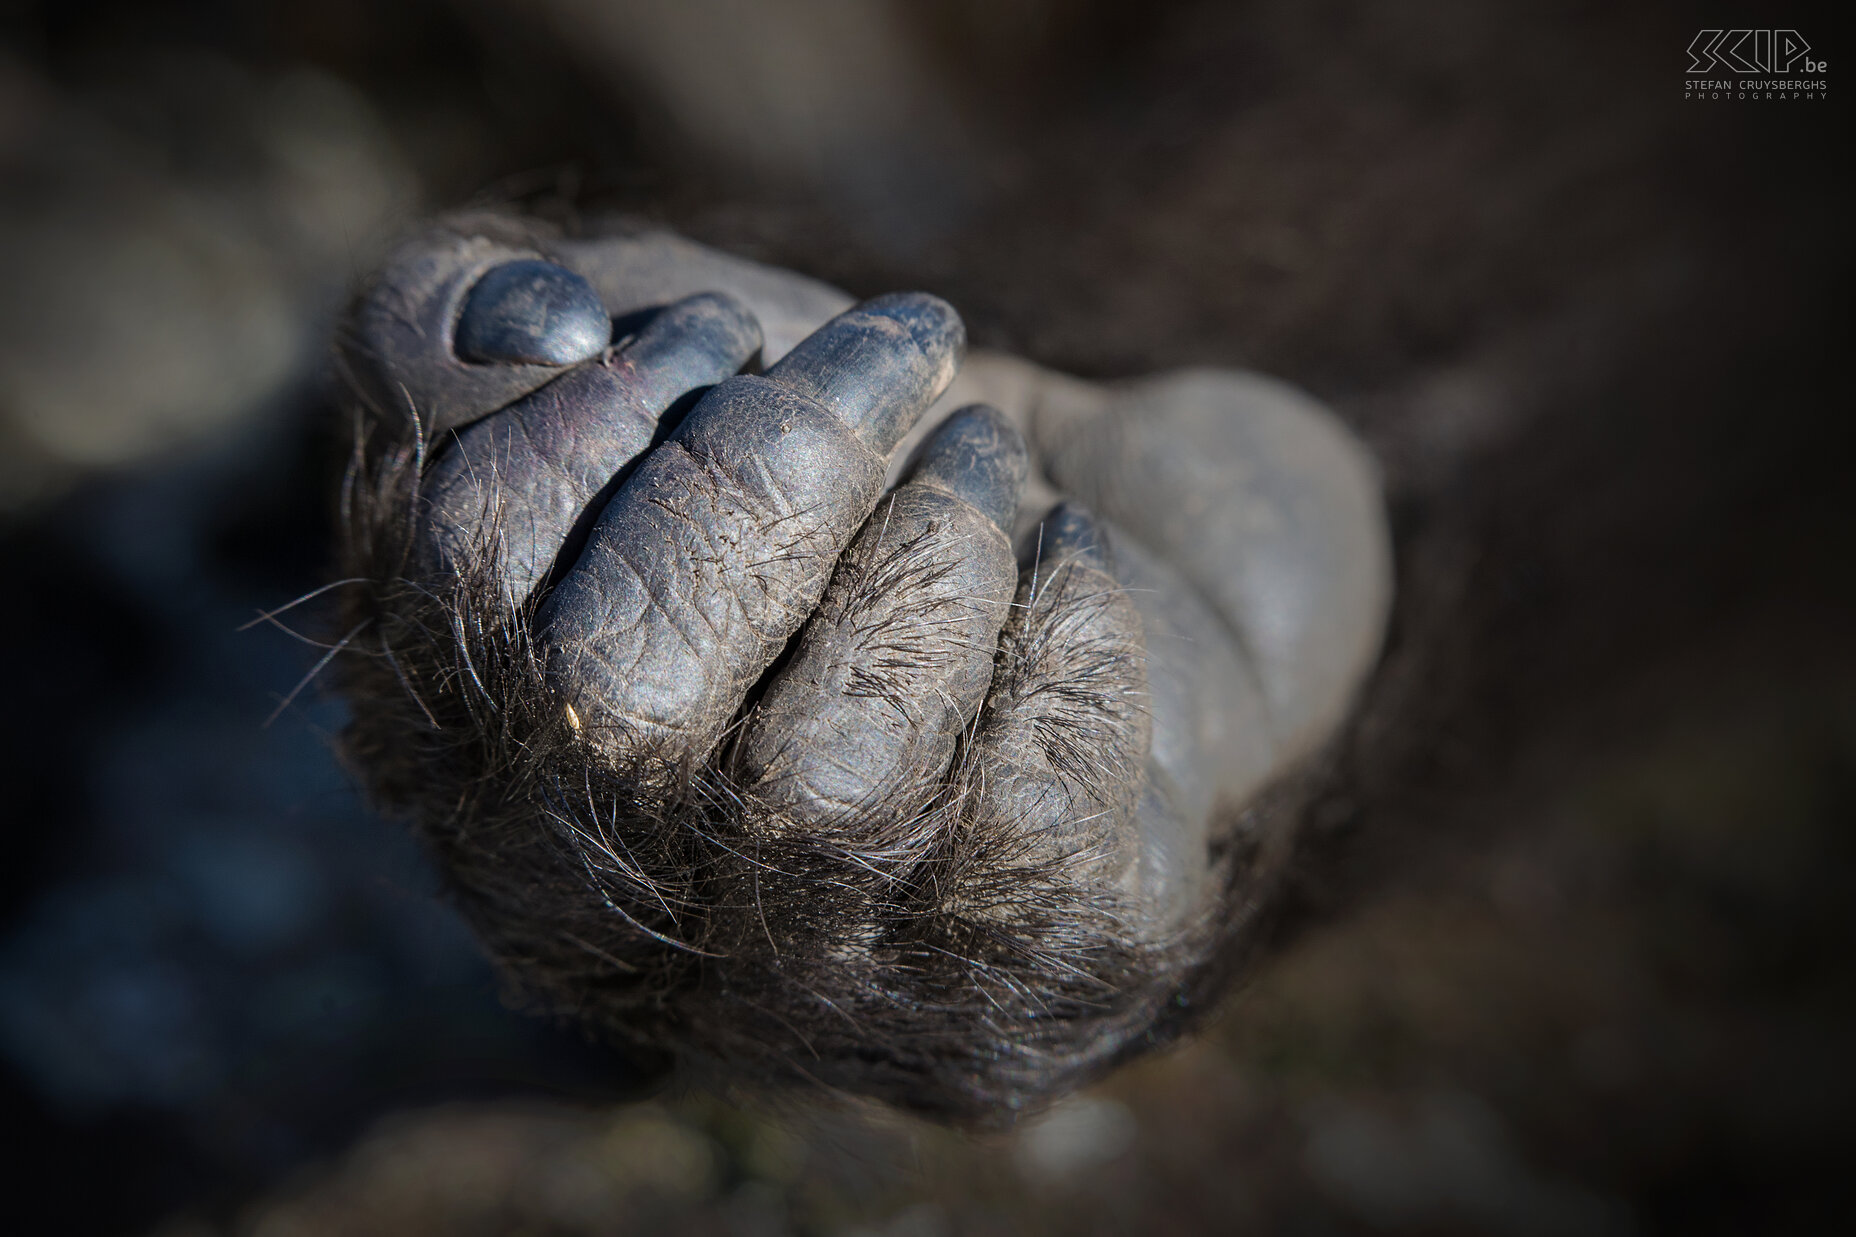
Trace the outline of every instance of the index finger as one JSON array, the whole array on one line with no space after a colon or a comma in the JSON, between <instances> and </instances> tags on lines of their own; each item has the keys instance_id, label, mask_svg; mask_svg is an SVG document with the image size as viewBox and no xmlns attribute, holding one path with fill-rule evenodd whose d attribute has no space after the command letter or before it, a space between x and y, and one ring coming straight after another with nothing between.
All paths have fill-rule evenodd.
<instances>
[{"instance_id":1,"label":"index finger","mask_svg":"<svg viewBox=\"0 0 1856 1237\"><path fill-rule=\"evenodd\" d=\"M952 379L965 344L964 328L952 306L927 294L901 294L866 302L823 326L764 375L731 378L704 398L670 437L645 459L603 510L580 557L536 615L549 672L577 724L622 757L649 756L674 763L708 755L753 686L818 604L837 558L871 513L882 491L888 451Z\"/></svg>"}]
</instances>

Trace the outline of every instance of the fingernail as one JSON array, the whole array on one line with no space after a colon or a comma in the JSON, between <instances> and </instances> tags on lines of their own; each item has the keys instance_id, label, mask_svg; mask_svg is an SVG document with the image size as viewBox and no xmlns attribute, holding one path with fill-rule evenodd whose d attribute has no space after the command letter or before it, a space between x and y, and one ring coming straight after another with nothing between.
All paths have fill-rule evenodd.
<instances>
[{"instance_id":1,"label":"fingernail","mask_svg":"<svg viewBox=\"0 0 1856 1237\"><path fill-rule=\"evenodd\" d=\"M767 371L767 379L812 398L835 413L861 440L880 456L888 453L951 382L965 351L965 330L957 312L947 302L926 293L898 293L865 301L821 327Z\"/></svg>"},{"instance_id":2,"label":"fingernail","mask_svg":"<svg viewBox=\"0 0 1856 1237\"><path fill-rule=\"evenodd\" d=\"M945 300L927 293L907 292L881 295L864 302L858 307L863 311L893 319L904 326L943 385L950 380L964 355L967 341L964 323L957 311Z\"/></svg>"},{"instance_id":3,"label":"fingernail","mask_svg":"<svg viewBox=\"0 0 1856 1237\"><path fill-rule=\"evenodd\" d=\"M455 334L455 350L462 359L480 363L570 365L596 357L611 341L611 320L594 288L582 277L554 263L526 258L495 267L480 279L467 298Z\"/></svg>"},{"instance_id":4,"label":"fingernail","mask_svg":"<svg viewBox=\"0 0 1856 1237\"><path fill-rule=\"evenodd\" d=\"M1067 561L1107 572L1111 570L1111 561L1103 538L1101 524L1095 515L1079 504L1065 501L1055 506L1043 522L1040 555L1047 567L1055 567Z\"/></svg>"},{"instance_id":5,"label":"fingernail","mask_svg":"<svg viewBox=\"0 0 1856 1237\"><path fill-rule=\"evenodd\" d=\"M996 410L977 403L957 411L938 427L925 444L909 480L937 485L980 510L1003 531L1010 531L1029 464L1027 446L1015 426Z\"/></svg>"}]
</instances>

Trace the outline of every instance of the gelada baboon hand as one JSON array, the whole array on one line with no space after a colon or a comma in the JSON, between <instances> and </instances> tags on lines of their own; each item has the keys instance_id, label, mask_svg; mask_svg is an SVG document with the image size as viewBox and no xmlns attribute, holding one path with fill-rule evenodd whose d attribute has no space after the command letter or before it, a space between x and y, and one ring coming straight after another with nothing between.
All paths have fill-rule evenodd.
<instances>
[{"instance_id":1,"label":"gelada baboon hand","mask_svg":"<svg viewBox=\"0 0 1856 1237\"><path fill-rule=\"evenodd\" d=\"M407 242L357 301L342 343L358 443L342 509L351 588L348 751L383 801L414 816L484 941L522 992L621 1038L758 1079L808 1079L961 1119L984 1121L1036 1106L1176 1030L1224 976L1283 852L1283 830L1246 806L1333 731L1376 651L1389 587L1385 534L1371 469L1353 441L1304 396L1257 378L1202 370L1116 388L1091 387L1004 357L975 357L959 380L965 329L949 304L916 292L865 301L656 232L571 240L504 218L458 218Z\"/></svg>"}]
</instances>

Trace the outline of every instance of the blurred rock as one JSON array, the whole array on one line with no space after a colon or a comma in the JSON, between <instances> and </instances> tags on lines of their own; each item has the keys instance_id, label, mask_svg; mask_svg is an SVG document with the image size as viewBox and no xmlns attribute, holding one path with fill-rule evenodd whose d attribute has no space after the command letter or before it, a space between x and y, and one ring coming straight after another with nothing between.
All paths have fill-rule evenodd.
<instances>
[{"instance_id":1,"label":"blurred rock","mask_svg":"<svg viewBox=\"0 0 1856 1237\"><path fill-rule=\"evenodd\" d=\"M197 441L242 417L257 415L321 361L331 310L419 201L418 187L363 96L335 77L308 68L261 74L199 52L152 52L84 93L62 93L17 61L0 58L0 92L10 120L0 138L0 261L10 281L0 316L0 509L47 497L89 470L115 468Z\"/></svg>"},{"instance_id":2,"label":"blurred rock","mask_svg":"<svg viewBox=\"0 0 1856 1237\"><path fill-rule=\"evenodd\" d=\"M1360 1106L1334 1103L1312 1105L1305 1115L1308 1131L1305 1159L1314 1180L1333 1194L1342 1207L1382 1230L1417 1229L1455 1225L1487 1232L1535 1237L1600 1237L1634 1231L1627 1212L1615 1204L1572 1186L1544 1179L1515 1157L1497 1116L1475 1097L1457 1093L1430 1093L1418 1097L1414 1112L1402 1118Z\"/></svg>"},{"instance_id":3,"label":"blurred rock","mask_svg":"<svg viewBox=\"0 0 1856 1237\"><path fill-rule=\"evenodd\" d=\"M663 129L658 145L666 157L687 168L703 167L739 184L805 193L867 243L904 257L947 237L969 218L986 186L976 161L980 141L961 113L956 94L906 4L885 0L769 0L763 3L660 4L645 0L542 0L540 4L497 2L515 13L540 14L570 51L617 100L644 100L647 112Z\"/></svg>"},{"instance_id":4,"label":"blurred rock","mask_svg":"<svg viewBox=\"0 0 1856 1237\"><path fill-rule=\"evenodd\" d=\"M1021 1170L1030 1178L1052 1181L1073 1178L1105 1164L1130 1149L1139 1134L1138 1123L1125 1105L1111 1099L1083 1095L1065 1102L1024 1128L1017 1137L1016 1157Z\"/></svg>"}]
</instances>

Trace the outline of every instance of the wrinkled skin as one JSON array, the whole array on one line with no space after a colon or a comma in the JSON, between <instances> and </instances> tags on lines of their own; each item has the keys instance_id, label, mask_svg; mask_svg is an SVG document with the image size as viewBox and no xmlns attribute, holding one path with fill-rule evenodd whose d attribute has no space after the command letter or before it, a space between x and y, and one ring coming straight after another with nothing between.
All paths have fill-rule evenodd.
<instances>
[{"instance_id":1,"label":"wrinkled skin","mask_svg":"<svg viewBox=\"0 0 1856 1237\"><path fill-rule=\"evenodd\" d=\"M452 219L405 243L355 304L341 353L356 403L356 455L342 509L351 603L348 750L384 803L413 815L490 949L525 993L637 1044L759 1078L802 1078L975 1122L1034 1108L1177 1029L1228 973L1283 853L1284 815L1247 811L1332 735L1377 652L1390 592L1387 540L1372 466L1347 432L1302 394L1254 375L1199 370L1099 388L998 355L970 356L954 308L920 292L866 301L654 231L568 239L518 220Z\"/></svg>"}]
</instances>

